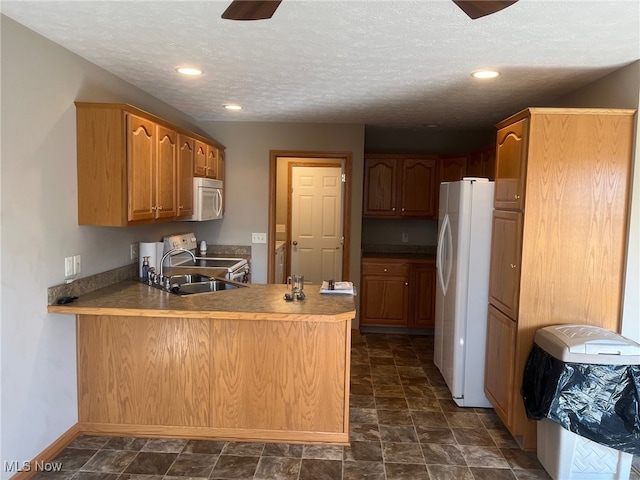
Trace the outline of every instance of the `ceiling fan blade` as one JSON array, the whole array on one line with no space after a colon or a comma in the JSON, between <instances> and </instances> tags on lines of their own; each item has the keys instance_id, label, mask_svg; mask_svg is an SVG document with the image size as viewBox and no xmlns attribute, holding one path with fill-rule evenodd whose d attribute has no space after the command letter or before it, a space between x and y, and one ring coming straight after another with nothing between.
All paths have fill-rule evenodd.
<instances>
[{"instance_id":1,"label":"ceiling fan blade","mask_svg":"<svg viewBox=\"0 0 640 480\"><path fill-rule=\"evenodd\" d=\"M281 2L281 0L234 0L225 11L222 15L222 19L239 20L259 20L271 18Z\"/></svg>"},{"instance_id":2,"label":"ceiling fan blade","mask_svg":"<svg viewBox=\"0 0 640 480\"><path fill-rule=\"evenodd\" d=\"M517 2L517 0L494 1L492 0L453 0L454 3L468 15L471 19L475 19L495 13Z\"/></svg>"}]
</instances>

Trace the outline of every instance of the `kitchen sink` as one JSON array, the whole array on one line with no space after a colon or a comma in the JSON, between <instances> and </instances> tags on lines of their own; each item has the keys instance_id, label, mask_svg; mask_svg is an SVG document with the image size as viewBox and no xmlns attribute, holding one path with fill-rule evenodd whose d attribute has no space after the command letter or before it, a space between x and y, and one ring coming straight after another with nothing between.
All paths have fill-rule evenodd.
<instances>
[{"instance_id":1,"label":"kitchen sink","mask_svg":"<svg viewBox=\"0 0 640 480\"><path fill-rule=\"evenodd\" d=\"M193 283L208 282L215 279L212 277L196 273L191 274L179 274L173 275L169 277L169 282L171 286L178 285L189 284Z\"/></svg>"},{"instance_id":2,"label":"kitchen sink","mask_svg":"<svg viewBox=\"0 0 640 480\"><path fill-rule=\"evenodd\" d=\"M172 293L176 295L183 296L208 293L229 290L233 290L249 286L245 284L217 277L213 277L196 273L188 273L184 274L179 274L168 276L168 283L150 283L140 280L141 283L147 284L151 287Z\"/></svg>"},{"instance_id":3,"label":"kitchen sink","mask_svg":"<svg viewBox=\"0 0 640 480\"><path fill-rule=\"evenodd\" d=\"M193 283L186 283L179 286L175 292L173 287L171 292L180 295L187 295L220 291L225 290L231 290L239 288L245 285L214 278L213 280Z\"/></svg>"}]
</instances>

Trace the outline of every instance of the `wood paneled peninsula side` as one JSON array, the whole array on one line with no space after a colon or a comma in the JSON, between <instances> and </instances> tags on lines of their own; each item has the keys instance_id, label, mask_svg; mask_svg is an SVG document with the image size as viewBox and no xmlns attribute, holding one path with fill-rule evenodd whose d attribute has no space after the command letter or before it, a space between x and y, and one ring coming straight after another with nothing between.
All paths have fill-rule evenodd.
<instances>
[{"instance_id":1,"label":"wood paneled peninsula side","mask_svg":"<svg viewBox=\"0 0 640 480\"><path fill-rule=\"evenodd\" d=\"M49 305L49 313L75 314L77 319L78 404L79 432L86 434L198 438L295 443L319 443L345 445L349 443L349 396L351 321L355 316L354 298L346 295L320 295L317 288L308 287L306 301L284 302L285 286L253 284L245 288L181 297L132 281L124 281L84 295L70 305Z\"/></svg>"}]
</instances>

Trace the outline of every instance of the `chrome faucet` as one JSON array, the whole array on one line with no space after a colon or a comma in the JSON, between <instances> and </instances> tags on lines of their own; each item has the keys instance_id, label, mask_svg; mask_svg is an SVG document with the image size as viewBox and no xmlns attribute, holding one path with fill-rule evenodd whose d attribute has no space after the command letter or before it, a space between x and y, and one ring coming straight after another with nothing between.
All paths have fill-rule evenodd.
<instances>
[{"instance_id":1,"label":"chrome faucet","mask_svg":"<svg viewBox=\"0 0 640 480\"><path fill-rule=\"evenodd\" d=\"M164 263L167 257L171 254L178 251L183 251L189 254L190 254L193 259L195 265L197 262L195 254L186 248L178 247L179 248L174 248L167 251L162 257L159 268L159 272L160 282L164 281L163 272Z\"/></svg>"}]
</instances>

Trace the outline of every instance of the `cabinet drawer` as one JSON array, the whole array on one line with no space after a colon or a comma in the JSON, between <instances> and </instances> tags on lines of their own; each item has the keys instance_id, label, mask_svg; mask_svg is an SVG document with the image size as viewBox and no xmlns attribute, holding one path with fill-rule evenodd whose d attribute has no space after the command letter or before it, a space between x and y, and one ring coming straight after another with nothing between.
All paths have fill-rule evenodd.
<instances>
[{"instance_id":1,"label":"cabinet drawer","mask_svg":"<svg viewBox=\"0 0 640 480\"><path fill-rule=\"evenodd\" d=\"M381 263L377 264L367 263L362 263L362 275L409 275L409 265L402 263Z\"/></svg>"}]
</instances>

